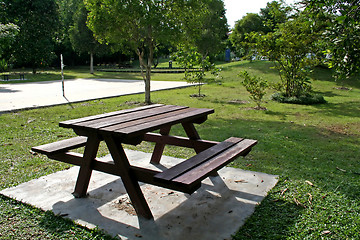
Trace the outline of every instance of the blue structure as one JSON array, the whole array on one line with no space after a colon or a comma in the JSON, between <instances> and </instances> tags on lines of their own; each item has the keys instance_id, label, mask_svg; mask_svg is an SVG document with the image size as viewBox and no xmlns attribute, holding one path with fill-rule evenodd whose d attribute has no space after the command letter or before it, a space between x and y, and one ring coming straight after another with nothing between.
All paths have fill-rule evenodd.
<instances>
[{"instance_id":1,"label":"blue structure","mask_svg":"<svg viewBox=\"0 0 360 240\"><path fill-rule=\"evenodd\" d=\"M225 52L225 60L226 62L230 62L231 58L231 53L230 49L226 49Z\"/></svg>"}]
</instances>

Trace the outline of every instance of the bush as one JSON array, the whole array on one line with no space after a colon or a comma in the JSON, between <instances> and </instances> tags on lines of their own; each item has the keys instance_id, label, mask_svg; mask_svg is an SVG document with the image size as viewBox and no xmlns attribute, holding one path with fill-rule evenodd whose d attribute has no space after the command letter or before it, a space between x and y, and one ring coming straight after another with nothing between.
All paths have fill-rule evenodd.
<instances>
[{"instance_id":1,"label":"bush","mask_svg":"<svg viewBox=\"0 0 360 240\"><path fill-rule=\"evenodd\" d=\"M264 109L261 106L263 96L266 94L266 90L268 86L268 85L267 81L255 76L250 76L248 72L244 71L237 75L241 77L245 80L242 81L242 85L244 85L246 89L249 93L250 94L250 98L257 104L257 109Z\"/></svg>"},{"instance_id":2,"label":"bush","mask_svg":"<svg viewBox=\"0 0 360 240\"><path fill-rule=\"evenodd\" d=\"M8 65L5 59L0 59L0 72L6 72L8 69Z\"/></svg>"},{"instance_id":3,"label":"bush","mask_svg":"<svg viewBox=\"0 0 360 240\"><path fill-rule=\"evenodd\" d=\"M312 93L308 93L301 95L298 97L286 97L284 93L276 93L271 96L271 99L277 101L281 103L299 104L308 105L319 104L326 103L326 101L322 95Z\"/></svg>"}]
</instances>

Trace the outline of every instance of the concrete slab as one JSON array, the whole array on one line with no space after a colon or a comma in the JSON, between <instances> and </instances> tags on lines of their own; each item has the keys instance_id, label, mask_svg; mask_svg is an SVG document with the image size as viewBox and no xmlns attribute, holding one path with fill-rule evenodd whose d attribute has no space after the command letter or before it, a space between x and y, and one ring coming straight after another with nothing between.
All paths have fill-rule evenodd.
<instances>
[{"instance_id":1,"label":"concrete slab","mask_svg":"<svg viewBox=\"0 0 360 240\"><path fill-rule=\"evenodd\" d=\"M89 100L120 96L132 94L143 93L145 88L144 81L140 80L103 79L75 79L71 80L65 80L65 98L63 97L61 80L30 83L4 84L0 84L0 113L5 112L29 108L33 108L45 106L49 106L61 104L79 102ZM151 81L151 91L154 91L177 88L186 87L193 85L185 82L165 81Z\"/></svg>"},{"instance_id":2,"label":"concrete slab","mask_svg":"<svg viewBox=\"0 0 360 240\"><path fill-rule=\"evenodd\" d=\"M154 216L154 220L147 220L141 217L137 217L119 177L114 176L94 171L91 179L88 198L75 199L72 195L79 167L74 167L67 170L48 175L0 192L2 194L30 204L45 210L50 210L57 214L71 219L82 225L92 228L97 226L106 232L121 239L177 240L190 239L229 239L253 212L255 207L264 197L267 193L277 182L277 176L226 167L219 171L219 176L205 179L200 189L191 195L169 190L146 184L141 184L141 188ZM164 156L161 161L161 165L156 165L149 164L150 154L126 149L127 154L133 165L148 167L154 169L164 169L183 160ZM104 160L111 160L109 155Z\"/></svg>"}]
</instances>

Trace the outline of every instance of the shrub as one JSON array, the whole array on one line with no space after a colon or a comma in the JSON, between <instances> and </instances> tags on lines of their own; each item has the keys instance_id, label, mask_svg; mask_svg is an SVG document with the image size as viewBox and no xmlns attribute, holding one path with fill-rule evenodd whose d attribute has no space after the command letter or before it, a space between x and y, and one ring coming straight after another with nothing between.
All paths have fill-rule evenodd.
<instances>
[{"instance_id":1,"label":"shrub","mask_svg":"<svg viewBox=\"0 0 360 240\"><path fill-rule=\"evenodd\" d=\"M271 97L271 99L277 101L281 103L285 103L298 104L306 105L321 104L326 103L326 101L322 95L311 93L306 93L297 97L286 97L284 93L279 92L274 94Z\"/></svg>"},{"instance_id":2,"label":"shrub","mask_svg":"<svg viewBox=\"0 0 360 240\"><path fill-rule=\"evenodd\" d=\"M243 71L238 75L244 79L242 82L246 89L249 93L250 94L250 98L257 104L257 109L263 109L261 106L262 99L263 97L266 93L266 89L268 85L267 81L255 76L250 76L248 72L247 71Z\"/></svg>"}]
</instances>

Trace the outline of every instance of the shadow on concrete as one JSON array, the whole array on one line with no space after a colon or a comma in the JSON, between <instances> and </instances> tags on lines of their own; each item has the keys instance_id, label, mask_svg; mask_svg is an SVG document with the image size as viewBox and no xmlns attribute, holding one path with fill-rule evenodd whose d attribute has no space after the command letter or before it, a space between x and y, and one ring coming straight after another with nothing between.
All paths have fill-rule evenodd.
<instances>
[{"instance_id":1,"label":"shadow on concrete","mask_svg":"<svg viewBox=\"0 0 360 240\"><path fill-rule=\"evenodd\" d=\"M245 218L253 213L256 204L262 200L264 196L242 191L233 190L229 188L223 177L210 177L204 185L197 191L191 195L180 193L142 184L143 192L156 220L149 220L135 215L131 205L127 212L125 208L117 209L116 204L127 198L126 191L122 183L121 179L117 179L89 192L89 197L82 199L75 199L65 202L60 201L53 205L53 211L58 214L77 220L80 224L89 223L102 229L110 235L124 237L127 239L160 239L225 239L230 237L244 222ZM110 210L105 210L105 208L110 208Z\"/></svg>"}]
</instances>

